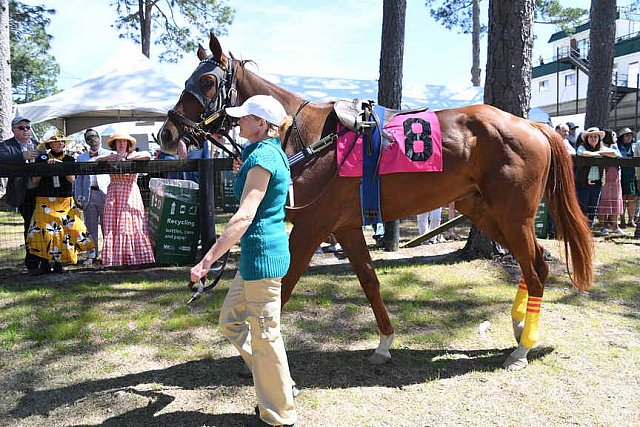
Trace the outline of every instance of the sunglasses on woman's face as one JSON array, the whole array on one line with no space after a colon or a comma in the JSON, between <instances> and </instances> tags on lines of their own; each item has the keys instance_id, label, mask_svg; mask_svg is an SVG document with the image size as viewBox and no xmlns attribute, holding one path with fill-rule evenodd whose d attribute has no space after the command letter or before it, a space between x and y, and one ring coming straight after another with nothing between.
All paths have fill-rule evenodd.
<instances>
[{"instance_id":1,"label":"sunglasses on woman's face","mask_svg":"<svg viewBox=\"0 0 640 427\"><path fill-rule=\"evenodd\" d=\"M30 130L32 128L29 126L17 126L16 128L22 131L26 130Z\"/></svg>"}]
</instances>

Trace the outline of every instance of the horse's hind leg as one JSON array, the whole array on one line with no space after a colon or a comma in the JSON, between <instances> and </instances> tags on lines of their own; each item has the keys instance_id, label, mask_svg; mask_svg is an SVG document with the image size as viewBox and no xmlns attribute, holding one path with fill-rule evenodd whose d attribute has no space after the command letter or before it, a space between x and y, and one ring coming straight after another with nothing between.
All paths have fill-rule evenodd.
<instances>
[{"instance_id":1,"label":"horse's hind leg","mask_svg":"<svg viewBox=\"0 0 640 427\"><path fill-rule=\"evenodd\" d=\"M394 330L389 318L388 312L380 293L380 284L373 267L369 251L361 228L344 230L334 232L337 239L349 259L353 269L367 298L370 303L374 313L379 330L380 336L380 341L378 347L373 354L369 357L369 361L374 364L381 364L390 360L391 356L389 352L393 341L394 334Z\"/></svg>"},{"instance_id":2,"label":"horse's hind leg","mask_svg":"<svg viewBox=\"0 0 640 427\"><path fill-rule=\"evenodd\" d=\"M494 240L508 247L514 257L518 262L522 271L522 278L511 310L514 333L519 346L507 358L503 366L509 370L518 370L523 368L528 364L527 355L530 349L537 343L539 336L539 325L540 311L545 281L548 274L548 267L543 257L543 249L536 242L533 225L534 218L526 215L524 209L527 205L528 201L524 200L519 204L515 203L501 209L490 210L481 198L467 198L456 203L456 207ZM510 215L498 222L496 212L506 212ZM514 212L514 206L524 208L518 212Z\"/></svg>"},{"instance_id":3,"label":"horse's hind leg","mask_svg":"<svg viewBox=\"0 0 640 427\"><path fill-rule=\"evenodd\" d=\"M529 226L528 220L526 224L509 227L508 238L511 251L513 255L519 262L522 272L522 276L511 310L514 333L518 346L507 358L504 363L504 367L509 370L518 370L523 368L528 364L527 357L528 351L539 341L539 334L540 314L545 282L548 275L548 266L544 259L543 248L536 242L533 227Z\"/></svg>"}]
</instances>

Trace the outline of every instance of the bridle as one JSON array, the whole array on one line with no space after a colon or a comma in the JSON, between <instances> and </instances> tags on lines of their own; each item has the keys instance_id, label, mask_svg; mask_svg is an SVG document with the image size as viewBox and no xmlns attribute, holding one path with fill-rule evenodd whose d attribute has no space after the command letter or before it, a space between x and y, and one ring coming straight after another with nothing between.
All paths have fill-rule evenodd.
<instances>
[{"instance_id":1,"label":"bridle","mask_svg":"<svg viewBox=\"0 0 640 427\"><path fill-rule=\"evenodd\" d=\"M187 80L182 94L187 93L196 99L203 108L197 123L175 109L168 110L168 119L182 128L183 136L199 145L207 139L214 145L224 151L233 158L241 158L241 150L237 143L228 135L234 124L225 112L225 108L235 106L237 97L235 68L233 64L233 59L229 58L228 63L226 67L211 56L201 61L198 66ZM214 77L218 84L214 97L210 98L203 94L200 88L200 79L208 74ZM221 135L229 141L234 150L232 151L215 139L215 135Z\"/></svg>"}]
</instances>

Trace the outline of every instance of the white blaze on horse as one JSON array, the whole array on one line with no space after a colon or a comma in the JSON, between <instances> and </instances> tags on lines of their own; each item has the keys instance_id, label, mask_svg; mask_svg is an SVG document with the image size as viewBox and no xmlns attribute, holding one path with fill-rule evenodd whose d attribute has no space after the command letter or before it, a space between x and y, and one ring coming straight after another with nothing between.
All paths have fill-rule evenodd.
<instances>
[{"instance_id":1,"label":"white blaze on horse","mask_svg":"<svg viewBox=\"0 0 640 427\"><path fill-rule=\"evenodd\" d=\"M436 111L441 134L442 171L433 173L393 173L379 176L380 204L383 221L389 221L432 210L455 200L456 208L492 239L509 249L521 268L522 276L512 309L514 333L518 345L503 364L508 369L519 369L527 365L527 354L539 339L539 317L548 267L534 233L534 220L540 200L544 197L554 218L557 238L565 242L575 287L582 292L592 284L593 245L590 231L576 199L571 161L559 136L551 128L512 115L487 105ZM372 307L380 333L380 344L370 359L374 364L389 361L394 330L380 292L380 285L364 238L359 176L339 176L336 143L301 161L291 168L297 208L287 209L287 218L294 224L290 237L291 265L283 281L282 304L286 303L319 244L329 233L333 233L344 250ZM197 53L201 63L187 81L184 91L160 132L161 145L169 149L177 147L181 140L200 141L209 135L228 131L230 126L223 114L224 107L235 105L256 94L272 95L281 102L294 121L283 140L283 148L290 157L329 134L336 134L340 122L333 103L308 102L299 96L260 77L245 68L245 62L232 59L223 54L218 38L211 34L209 45L211 56L200 46Z\"/></svg>"}]
</instances>

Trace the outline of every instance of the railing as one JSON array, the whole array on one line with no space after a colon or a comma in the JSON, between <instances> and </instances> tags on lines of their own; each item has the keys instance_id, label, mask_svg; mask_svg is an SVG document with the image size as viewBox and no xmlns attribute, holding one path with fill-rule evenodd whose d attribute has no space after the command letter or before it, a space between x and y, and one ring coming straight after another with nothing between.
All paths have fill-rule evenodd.
<instances>
[{"instance_id":1,"label":"railing","mask_svg":"<svg viewBox=\"0 0 640 427\"><path fill-rule=\"evenodd\" d=\"M30 163L0 162L0 176L11 177L82 175L117 174L131 174L135 173L161 177L168 173L177 172L198 172L199 178L199 220L202 246L205 250L215 242L215 229L212 225L216 223L215 212L215 196L214 175L218 172L232 170L232 160L228 158L218 159L159 160L147 161L97 162L65 162L52 164L42 163ZM22 228L22 218L9 215L5 218L0 216L0 268L10 268L19 264L20 257L25 255L18 250L23 243ZM14 239L8 238L4 230L9 228L14 229ZM144 188L141 183L141 193L148 192L148 188Z\"/></svg>"}]
</instances>

